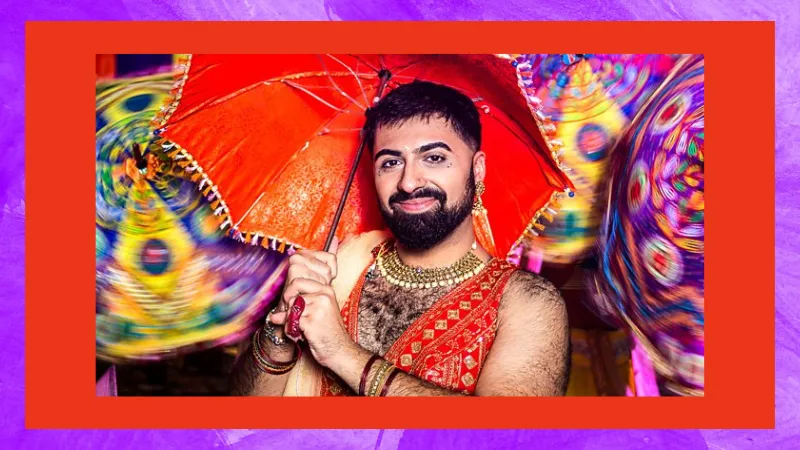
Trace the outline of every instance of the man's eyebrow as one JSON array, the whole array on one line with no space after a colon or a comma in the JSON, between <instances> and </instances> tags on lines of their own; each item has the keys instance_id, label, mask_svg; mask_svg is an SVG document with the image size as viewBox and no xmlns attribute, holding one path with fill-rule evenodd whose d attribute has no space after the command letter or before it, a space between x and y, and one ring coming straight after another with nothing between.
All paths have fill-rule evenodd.
<instances>
[{"instance_id":1,"label":"man's eyebrow","mask_svg":"<svg viewBox=\"0 0 800 450\"><path fill-rule=\"evenodd\" d=\"M387 149L383 149L375 153L373 160L376 160L382 156L386 155L387 156L393 156L397 157L402 156L401 152L397 150Z\"/></svg>"},{"instance_id":2,"label":"man's eyebrow","mask_svg":"<svg viewBox=\"0 0 800 450\"><path fill-rule=\"evenodd\" d=\"M447 151L452 152L452 150L447 144L443 142L438 141L423 145L413 151L416 153L423 153L437 148L441 148Z\"/></svg>"},{"instance_id":3,"label":"man's eyebrow","mask_svg":"<svg viewBox=\"0 0 800 450\"><path fill-rule=\"evenodd\" d=\"M440 148L450 152L453 150L445 143L440 141L430 143L425 144L414 150L413 149L413 153L420 154L435 149ZM398 150L390 149L381 149L380 151L376 152L374 156L374 160L376 160L382 156L391 156L398 157L402 156L402 152Z\"/></svg>"}]
</instances>

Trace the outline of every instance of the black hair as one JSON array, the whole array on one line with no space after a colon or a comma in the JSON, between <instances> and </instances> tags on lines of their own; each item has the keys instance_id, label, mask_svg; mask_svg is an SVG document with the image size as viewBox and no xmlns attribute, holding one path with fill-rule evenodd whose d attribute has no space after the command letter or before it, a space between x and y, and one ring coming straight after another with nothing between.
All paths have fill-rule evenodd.
<instances>
[{"instance_id":1,"label":"black hair","mask_svg":"<svg viewBox=\"0 0 800 450\"><path fill-rule=\"evenodd\" d=\"M374 151L376 130L382 126L398 126L412 119L418 119L429 120L433 118L443 118L469 147L475 151L479 150L481 145L481 124L478 110L470 98L457 90L444 85L425 81L415 81L401 85L390 92L374 106L368 109L366 114L367 119L362 131L367 147Z\"/></svg>"}]
</instances>

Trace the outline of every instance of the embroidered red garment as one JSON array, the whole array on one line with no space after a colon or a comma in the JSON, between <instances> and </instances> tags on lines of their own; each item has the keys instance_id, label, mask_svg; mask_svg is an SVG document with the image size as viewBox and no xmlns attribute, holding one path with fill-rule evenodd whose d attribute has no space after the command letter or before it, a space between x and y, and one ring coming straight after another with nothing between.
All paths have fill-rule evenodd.
<instances>
[{"instance_id":1,"label":"embroidered red garment","mask_svg":"<svg viewBox=\"0 0 800 450\"><path fill-rule=\"evenodd\" d=\"M404 372L443 388L468 394L474 394L479 374L496 335L499 303L509 278L517 268L505 260L493 258L479 274L466 281L436 301L433 306L412 324L391 347L383 357ZM342 310L343 319L352 338L358 343L358 313L362 290L368 269L362 275ZM321 383L323 396L352 395L349 389L343 389L333 374L327 371Z\"/></svg>"}]
</instances>

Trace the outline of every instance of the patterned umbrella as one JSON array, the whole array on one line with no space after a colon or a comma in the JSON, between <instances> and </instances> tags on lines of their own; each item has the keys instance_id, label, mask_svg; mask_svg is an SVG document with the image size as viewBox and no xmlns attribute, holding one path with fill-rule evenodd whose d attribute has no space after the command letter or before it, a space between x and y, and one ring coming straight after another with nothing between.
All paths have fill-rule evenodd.
<instances>
[{"instance_id":1,"label":"patterned umbrella","mask_svg":"<svg viewBox=\"0 0 800 450\"><path fill-rule=\"evenodd\" d=\"M534 54L517 57L517 69L529 87L528 94L541 104L541 111L551 119L555 129L555 136L562 146L560 156L568 170L567 174L575 186L575 197L565 199L556 220L531 243L542 250L545 262L561 264L576 262L594 245L601 217L596 207L598 184L604 179L611 147L636 113L672 68L676 57L669 55L580 55L564 54L542 55Z\"/></svg>"},{"instance_id":2,"label":"patterned umbrella","mask_svg":"<svg viewBox=\"0 0 800 450\"><path fill-rule=\"evenodd\" d=\"M235 341L249 332L282 280L283 271L277 269L283 257L260 248L247 248L224 237L206 200L193 182L182 177L185 172L147 144L152 137L150 122L172 88L172 76L127 80L99 88L96 101L97 122L96 145L96 306L96 341L98 358L114 361L159 359L185 352Z\"/></svg>"},{"instance_id":3,"label":"patterned umbrella","mask_svg":"<svg viewBox=\"0 0 800 450\"><path fill-rule=\"evenodd\" d=\"M609 206L601 237L600 272L596 279L598 302L609 313L630 327L650 352L659 373L667 378L671 389L684 395L702 395L704 384L704 61L702 55L694 55L680 62L674 74L656 93L622 138L615 152L609 174Z\"/></svg>"}]
</instances>

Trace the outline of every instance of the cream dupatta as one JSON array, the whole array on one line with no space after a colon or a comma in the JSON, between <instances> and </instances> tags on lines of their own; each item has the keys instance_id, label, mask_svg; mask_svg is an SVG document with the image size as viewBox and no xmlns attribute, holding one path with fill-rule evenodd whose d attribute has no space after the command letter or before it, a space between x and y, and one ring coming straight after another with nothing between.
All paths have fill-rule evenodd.
<instances>
[{"instance_id":1,"label":"cream dupatta","mask_svg":"<svg viewBox=\"0 0 800 450\"><path fill-rule=\"evenodd\" d=\"M343 244L337 252L338 274L332 285L337 299L339 310L343 309L347 302L362 273L373 261L372 250L390 237L389 233L385 231L372 231L361 235ZM323 369L314 359L310 352L304 352L299 360L289 374L283 396L319 396L321 392L321 378L323 374Z\"/></svg>"}]
</instances>

